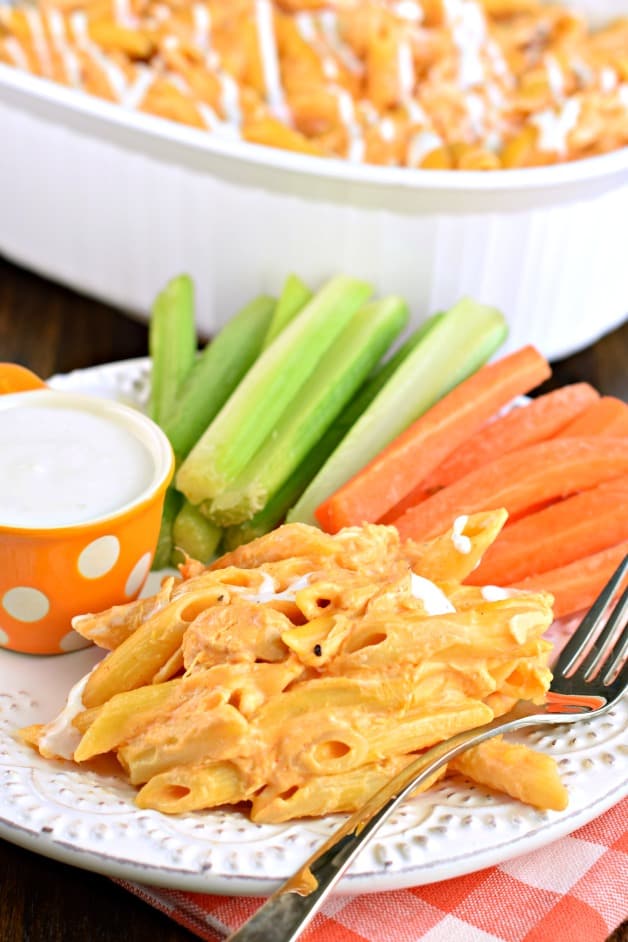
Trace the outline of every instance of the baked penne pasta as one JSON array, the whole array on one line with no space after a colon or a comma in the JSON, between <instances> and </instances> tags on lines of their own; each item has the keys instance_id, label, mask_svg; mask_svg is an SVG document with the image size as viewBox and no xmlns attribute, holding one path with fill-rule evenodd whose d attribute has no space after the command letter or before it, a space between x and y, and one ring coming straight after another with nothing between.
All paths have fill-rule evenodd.
<instances>
[{"instance_id":1,"label":"baked penne pasta","mask_svg":"<svg viewBox=\"0 0 628 942\"><path fill-rule=\"evenodd\" d=\"M64 712L49 724L21 731L23 738L47 757L58 755L81 763L106 754L114 755L131 784L140 786L138 805L173 813L248 801L255 821L281 821L294 817L355 809L391 775L425 749L457 733L487 723L521 698L542 702L551 679L548 662L551 646L542 636L552 620L551 597L545 593L510 592L494 587L466 587L460 581L474 568L507 519L504 510L459 518L445 534L423 545L401 540L395 528L376 525L348 528L332 536L302 524L286 525L206 567L187 559L179 581L167 579L155 597L74 621L77 630L114 648L73 691ZM566 798L552 760L502 742L454 767L478 781L541 807L557 807Z\"/></svg>"},{"instance_id":2,"label":"baked penne pasta","mask_svg":"<svg viewBox=\"0 0 628 942\"><path fill-rule=\"evenodd\" d=\"M385 165L483 172L572 161L628 145L627 67L628 17L593 32L567 5L530 0L368 0L340 4L331 0L141 0L39 0L0 4L0 62L119 104L219 136L316 156Z\"/></svg>"}]
</instances>

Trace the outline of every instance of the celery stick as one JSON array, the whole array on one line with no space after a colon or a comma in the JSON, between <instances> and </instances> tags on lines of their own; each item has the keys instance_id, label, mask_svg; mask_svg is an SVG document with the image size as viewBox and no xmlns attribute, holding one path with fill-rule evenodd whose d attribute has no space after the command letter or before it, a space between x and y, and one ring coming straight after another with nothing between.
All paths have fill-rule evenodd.
<instances>
[{"instance_id":1,"label":"celery stick","mask_svg":"<svg viewBox=\"0 0 628 942\"><path fill-rule=\"evenodd\" d=\"M417 328L411 334L399 348L390 358L375 369L346 409L340 414L334 423L337 435L336 444L346 434L358 418L396 371L404 360L408 357L423 338L441 318L443 314L439 313L431 316Z\"/></svg>"},{"instance_id":2,"label":"celery stick","mask_svg":"<svg viewBox=\"0 0 628 942\"><path fill-rule=\"evenodd\" d=\"M237 525L232 525L225 530L224 545L226 550L231 550L269 532L281 522L348 431L395 371L442 315L438 314L431 317L412 333L392 357L374 371L348 405L337 417L332 424L282 486L268 502L266 506L249 520Z\"/></svg>"},{"instance_id":3,"label":"celery stick","mask_svg":"<svg viewBox=\"0 0 628 942\"><path fill-rule=\"evenodd\" d=\"M175 406L163 422L162 426L170 440L178 460L183 460L217 414L259 354L271 320L275 304L274 298L261 296L248 304L227 323L201 353L180 391Z\"/></svg>"},{"instance_id":4,"label":"celery stick","mask_svg":"<svg viewBox=\"0 0 628 942\"><path fill-rule=\"evenodd\" d=\"M214 526L192 505L184 500L182 506L177 515L172 528L172 537L174 548L171 560L175 565L183 561L183 553L204 563L209 562L215 555L222 536L222 530Z\"/></svg>"},{"instance_id":5,"label":"celery stick","mask_svg":"<svg viewBox=\"0 0 628 942\"><path fill-rule=\"evenodd\" d=\"M400 366L344 438L287 516L288 521L300 521L318 525L314 513L319 504L362 468L395 437L439 399L488 360L505 339L507 328L503 315L496 309L481 305L469 299L462 299L431 327L418 345Z\"/></svg>"},{"instance_id":6,"label":"celery stick","mask_svg":"<svg viewBox=\"0 0 628 942\"><path fill-rule=\"evenodd\" d=\"M408 317L407 307L400 298L391 297L367 305L357 312L297 395L278 421L271 435L231 486L201 508L212 522L221 526L236 524L248 519L265 506L351 398L374 366L406 324Z\"/></svg>"},{"instance_id":7,"label":"celery stick","mask_svg":"<svg viewBox=\"0 0 628 942\"><path fill-rule=\"evenodd\" d=\"M321 452L319 464L314 464L314 452L319 449L315 448L299 466L269 501L266 506L250 519L238 524L230 526L224 530L224 551L230 551L269 532L283 520L288 510L296 501L326 458L327 454Z\"/></svg>"},{"instance_id":8,"label":"celery stick","mask_svg":"<svg viewBox=\"0 0 628 942\"><path fill-rule=\"evenodd\" d=\"M152 568L156 570L162 569L170 565L173 542L172 538L173 524L181 506L183 498L174 488L168 488L166 492L159 535Z\"/></svg>"},{"instance_id":9,"label":"celery stick","mask_svg":"<svg viewBox=\"0 0 628 942\"><path fill-rule=\"evenodd\" d=\"M176 479L178 488L195 505L212 498L230 486L272 432L279 417L290 405L292 398L307 381L318 363L326 354L351 318L366 300L371 291L370 285L345 276L336 276L323 287L257 360L180 467Z\"/></svg>"},{"instance_id":10,"label":"celery stick","mask_svg":"<svg viewBox=\"0 0 628 942\"><path fill-rule=\"evenodd\" d=\"M291 274L286 279L263 344L263 349L267 348L293 319L312 297L312 292L298 276Z\"/></svg>"},{"instance_id":11,"label":"celery stick","mask_svg":"<svg viewBox=\"0 0 628 942\"><path fill-rule=\"evenodd\" d=\"M182 383L190 373L194 364L197 346L194 313L194 287L189 275L181 275L172 279L160 293L153 304L149 328L149 350L152 362L151 391L149 406L149 414L158 424L162 424L172 409Z\"/></svg>"}]
</instances>

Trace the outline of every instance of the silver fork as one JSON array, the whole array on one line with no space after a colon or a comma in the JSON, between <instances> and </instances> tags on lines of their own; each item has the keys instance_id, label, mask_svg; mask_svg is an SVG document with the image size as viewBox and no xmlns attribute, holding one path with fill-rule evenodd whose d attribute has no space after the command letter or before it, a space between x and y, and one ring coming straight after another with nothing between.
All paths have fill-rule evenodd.
<instances>
[{"instance_id":1,"label":"silver fork","mask_svg":"<svg viewBox=\"0 0 628 942\"><path fill-rule=\"evenodd\" d=\"M628 649L626 618L628 611L628 588L623 594L606 620L606 612L628 570L628 555L619 567L563 650L555 665L546 703L541 706L522 700L508 713L483 726L458 734L426 751L376 793L335 832L267 901L242 927L230 936L225 942L293 942L308 924L340 877L378 828L410 793L440 767L467 749L501 733L515 730L525 726L566 723L601 715L619 701L628 684L628 663L624 663Z\"/></svg>"}]
</instances>

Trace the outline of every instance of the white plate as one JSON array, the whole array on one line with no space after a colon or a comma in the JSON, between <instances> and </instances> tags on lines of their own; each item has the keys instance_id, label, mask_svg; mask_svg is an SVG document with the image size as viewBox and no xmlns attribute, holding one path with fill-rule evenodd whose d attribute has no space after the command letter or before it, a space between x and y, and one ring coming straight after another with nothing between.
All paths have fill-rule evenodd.
<instances>
[{"instance_id":1,"label":"white plate","mask_svg":"<svg viewBox=\"0 0 628 942\"><path fill-rule=\"evenodd\" d=\"M23 725L49 720L63 704L68 689L102 654L94 648L56 657L33 657L0 650L0 837L65 862L113 876L180 889L228 894L265 895L293 871L338 824L337 816L276 826L254 824L234 811L209 811L171 817L135 808L133 788L120 779L78 769L70 763L45 761L15 739L15 731ZM339 892L360 893L424 884L472 872L535 849L577 829L628 794L628 750L625 733L628 721L627 701L603 717L575 725L521 733L519 740L556 757L571 798L566 812L541 812L453 777L402 807L357 859L339 887ZM57 388L78 389L142 404L147 390L148 364L143 359L68 374L52 381Z\"/></svg>"}]
</instances>

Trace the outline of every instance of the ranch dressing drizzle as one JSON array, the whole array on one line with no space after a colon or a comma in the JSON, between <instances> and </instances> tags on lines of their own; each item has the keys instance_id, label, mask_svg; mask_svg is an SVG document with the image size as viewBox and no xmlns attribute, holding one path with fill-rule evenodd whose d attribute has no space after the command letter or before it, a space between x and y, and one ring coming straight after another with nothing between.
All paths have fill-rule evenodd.
<instances>
[{"instance_id":1,"label":"ranch dressing drizzle","mask_svg":"<svg viewBox=\"0 0 628 942\"><path fill-rule=\"evenodd\" d=\"M421 7L417 0L398 0L393 6L393 12L400 18L417 24L423 21L424 15Z\"/></svg>"},{"instance_id":2,"label":"ranch dressing drizzle","mask_svg":"<svg viewBox=\"0 0 628 942\"><path fill-rule=\"evenodd\" d=\"M191 94L191 90L190 87L184 78L179 74L175 72L169 72L167 75L168 81L184 95L188 98Z\"/></svg>"},{"instance_id":3,"label":"ranch dressing drizzle","mask_svg":"<svg viewBox=\"0 0 628 942\"><path fill-rule=\"evenodd\" d=\"M155 74L152 69L142 65L137 65L137 71L138 73L134 81L128 85L121 98L121 103L126 107L130 109L135 109L139 108L155 78Z\"/></svg>"},{"instance_id":4,"label":"ranch dressing drizzle","mask_svg":"<svg viewBox=\"0 0 628 942\"><path fill-rule=\"evenodd\" d=\"M481 588L481 595L486 601L491 602L506 600L515 596L521 594L521 590L507 589L492 585L486 585Z\"/></svg>"},{"instance_id":5,"label":"ranch dressing drizzle","mask_svg":"<svg viewBox=\"0 0 628 942\"><path fill-rule=\"evenodd\" d=\"M478 138L482 136L484 132L484 122L486 110L486 106L484 101L480 95L475 93L467 93L465 96L465 102L472 132Z\"/></svg>"},{"instance_id":6,"label":"ranch dressing drizzle","mask_svg":"<svg viewBox=\"0 0 628 942\"><path fill-rule=\"evenodd\" d=\"M579 57L573 56L570 60L570 66L577 78L580 85L588 85L592 83L594 79L594 73L588 64Z\"/></svg>"},{"instance_id":7,"label":"ranch dressing drizzle","mask_svg":"<svg viewBox=\"0 0 628 942\"><path fill-rule=\"evenodd\" d=\"M339 116L347 131L349 140L347 156L348 160L354 162L360 162L364 160L365 144L362 129L357 118L354 101L350 93L338 85L335 89L339 110Z\"/></svg>"},{"instance_id":8,"label":"ranch dressing drizzle","mask_svg":"<svg viewBox=\"0 0 628 942\"><path fill-rule=\"evenodd\" d=\"M411 121L422 124L427 122L427 117L422 107L414 98L414 93L416 82L416 76L413 56L410 44L407 40L402 40L398 48L398 71L401 103L405 106Z\"/></svg>"},{"instance_id":9,"label":"ranch dressing drizzle","mask_svg":"<svg viewBox=\"0 0 628 942\"><path fill-rule=\"evenodd\" d=\"M295 601L296 597L296 592L308 585L314 573L308 573L300 577L286 587L286 589L280 592L276 592L276 585L274 579L268 574L264 572L262 582L257 591L253 593L246 590L241 593L243 599L257 603L263 603L278 600Z\"/></svg>"},{"instance_id":10,"label":"ranch dressing drizzle","mask_svg":"<svg viewBox=\"0 0 628 942\"><path fill-rule=\"evenodd\" d=\"M240 104L240 92L238 84L233 77L222 69L218 71L218 75L221 85L221 102L228 124L235 134L237 133L242 121L242 114Z\"/></svg>"},{"instance_id":11,"label":"ranch dressing drizzle","mask_svg":"<svg viewBox=\"0 0 628 942\"><path fill-rule=\"evenodd\" d=\"M156 4L152 9L152 16L156 22L162 24L166 22L170 19L170 11L165 5L161 4Z\"/></svg>"},{"instance_id":12,"label":"ranch dressing drizzle","mask_svg":"<svg viewBox=\"0 0 628 942\"><path fill-rule=\"evenodd\" d=\"M213 132L219 132L224 125L212 107L208 103L198 100L194 102L194 107L199 114L206 128ZM168 80L185 96L193 100L193 94L189 85L181 75L175 72L168 72ZM208 29L203 36L196 35L195 42L203 44L206 51L209 47L209 18L201 24ZM170 34L163 41L164 47L169 50L176 50L180 44L179 38ZM210 50L205 57L209 66L213 69L213 55Z\"/></svg>"},{"instance_id":13,"label":"ranch dressing drizzle","mask_svg":"<svg viewBox=\"0 0 628 942\"><path fill-rule=\"evenodd\" d=\"M128 0L113 0L114 18L117 23L127 28L131 29L137 26L137 20L132 11Z\"/></svg>"},{"instance_id":14,"label":"ranch dressing drizzle","mask_svg":"<svg viewBox=\"0 0 628 942\"><path fill-rule=\"evenodd\" d=\"M127 87L127 80L123 71L118 65L103 54L97 44L93 42L89 36L87 19L86 14L80 11L76 11L70 15L70 24L72 32L78 46L91 57L105 75L115 99L120 103Z\"/></svg>"},{"instance_id":15,"label":"ranch dressing drizzle","mask_svg":"<svg viewBox=\"0 0 628 942\"><path fill-rule=\"evenodd\" d=\"M568 144L568 135L577 125L579 119L581 106L577 99L571 98L566 101L558 114L552 110L548 109L533 116L530 122L539 130L539 135L537 145L541 151L555 153L561 156L566 155Z\"/></svg>"},{"instance_id":16,"label":"ranch dressing drizzle","mask_svg":"<svg viewBox=\"0 0 628 942\"><path fill-rule=\"evenodd\" d=\"M208 9L203 3L195 3L192 9L192 13L194 26L194 42L201 51L208 52L210 48L210 14Z\"/></svg>"},{"instance_id":17,"label":"ranch dressing drizzle","mask_svg":"<svg viewBox=\"0 0 628 942\"><path fill-rule=\"evenodd\" d=\"M412 137L409 145L407 157L408 163L411 167L420 167L424 159L431 153L443 146L442 138L432 131L422 131Z\"/></svg>"},{"instance_id":18,"label":"ranch dressing drizzle","mask_svg":"<svg viewBox=\"0 0 628 942\"><path fill-rule=\"evenodd\" d=\"M222 127L222 123L216 113L208 103L199 101L194 104L208 130L215 131L217 132Z\"/></svg>"},{"instance_id":19,"label":"ranch dressing drizzle","mask_svg":"<svg viewBox=\"0 0 628 942\"><path fill-rule=\"evenodd\" d=\"M485 147L491 152L498 153L503 145L503 138L497 131L491 131L486 136L484 142Z\"/></svg>"},{"instance_id":20,"label":"ranch dressing drizzle","mask_svg":"<svg viewBox=\"0 0 628 942\"><path fill-rule=\"evenodd\" d=\"M412 572L411 575L411 591L412 595L423 603L425 610L428 615L439 615L443 614L454 613L455 609L447 597L439 587L429 580Z\"/></svg>"},{"instance_id":21,"label":"ranch dressing drizzle","mask_svg":"<svg viewBox=\"0 0 628 942\"><path fill-rule=\"evenodd\" d=\"M321 13L316 21L312 14L300 13L296 16L297 28L302 38L310 45L321 61L324 74L331 79L338 76L338 68L334 59L326 54L324 46L319 39L318 24L322 30L326 41L337 57L342 59L340 41L337 33L335 14ZM338 115L347 133L348 138L347 159L353 162L360 162L364 160L365 144L362 130L356 113L355 104L350 93L340 85L334 85L330 88L335 94L338 105Z\"/></svg>"},{"instance_id":22,"label":"ranch dressing drizzle","mask_svg":"<svg viewBox=\"0 0 628 942\"><path fill-rule=\"evenodd\" d=\"M73 686L69 692L65 706L59 715L47 728L46 732L39 741L39 750L46 758L57 757L72 759L83 735L73 726L73 719L85 709L82 696L90 676L97 664L92 669Z\"/></svg>"},{"instance_id":23,"label":"ranch dressing drizzle","mask_svg":"<svg viewBox=\"0 0 628 942\"><path fill-rule=\"evenodd\" d=\"M464 530L468 522L468 515L459 515L454 521L452 532L452 541L456 550L462 554L469 554L472 548L472 544L470 538L464 535Z\"/></svg>"},{"instance_id":24,"label":"ranch dressing drizzle","mask_svg":"<svg viewBox=\"0 0 628 942\"><path fill-rule=\"evenodd\" d=\"M555 56L549 54L545 56L544 61L547 73L550 91L555 102L559 104L564 101L565 93L565 86L563 73L559 63Z\"/></svg>"},{"instance_id":25,"label":"ranch dressing drizzle","mask_svg":"<svg viewBox=\"0 0 628 942\"><path fill-rule=\"evenodd\" d=\"M459 54L459 65L458 80L462 89L466 89L484 82L485 73L481 55L486 39L486 23L483 12L474 0L444 0L445 11L450 25L453 39Z\"/></svg>"},{"instance_id":26,"label":"ranch dressing drizzle","mask_svg":"<svg viewBox=\"0 0 628 942\"><path fill-rule=\"evenodd\" d=\"M323 33L330 47L336 56L349 71L357 75L361 75L364 71L364 67L362 62L349 45L342 40L338 30L337 13L332 10L326 10L319 13L318 18Z\"/></svg>"},{"instance_id":27,"label":"ranch dressing drizzle","mask_svg":"<svg viewBox=\"0 0 628 942\"><path fill-rule=\"evenodd\" d=\"M62 60L66 74L71 85L76 88L82 88L82 82L80 65L74 51L68 46L65 28L65 23L63 17L57 9L49 9L46 14L51 35L55 46Z\"/></svg>"},{"instance_id":28,"label":"ranch dressing drizzle","mask_svg":"<svg viewBox=\"0 0 628 942\"><path fill-rule=\"evenodd\" d=\"M209 127L219 130L226 136L239 136L239 131L242 121L242 114L240 106L240 92L237 81L221 67L219 55L212 45L211 38L211 18L209 10L203 5L197 4L194 9L197 37L205 54L206 62L215 73L221 88L221 104L227 122L222 122L211 108L211 117L208 112L203 117ZM205 105L203 110L209 109L209 105ZM215 122L211 125L207 122Z\"/></svg>"},{"instance_id":29,"label":"ranch dressing drizzle","mask_svg":"<svg viewBox=\"0 0 628 942\"><path fill-rule=\"evenodd\" d=\"M315 43L316 39L316 27L314 23L314 19L312 13L300 12L295 15L295 20L298 32L305 41L311 44Z\"/></svg>"},{"instance_id":30,"label":"ranch dressing drizzle","mask_svg":"<svg viewBox=\"0 0 628 942\"><path fill-rule=\"evenodd\" d=\"M255 0L255 14L262 67L266 92L266 98L270 108L277 118L285 122L289 122L289 114L281 83L279 63L274 26L273 9L270 0Z\"/></svg>"},{"instance_id":31,"label":"ranch dressing drizzle","mask_svg":"<svg viewBox=\"0 0 628 942\"><path fill-rule=\"evenodd\" d=\"M295 17L297 29L301 37L314 51L321 61L323 73L327 79L334 80L338 78L339 70L338 66L333 56L329 55L320 40L317 27L312 14L304 12L300 12Z\"/></svg>"},{"instance_id":32,"label":"ranch dressing drizzle","mask_svg":"<svg viewBox=\"0 0 628 942\"><path fill-rule=\"evenodd\" d=\"M486 92L489 101L493 106L495 108L499 110L504 107L505 97L503 92L499 85L493 82L486 83Z\"/></svg>"},{"instance_id":33,"label":"ranch dressing drizzle","mask_svg":"<svg viewBox=\"0 0 628 942\"><path fill-rule=\"evenodd\" d=\"M494 75L504 81L511 86L515 83L506 60L497 42L490 40L485 44L485 49L490 61Z\"/></svg>"},{"instance_id":34,"label":"ranch dressing drizzle","mask_svg":"<svg viewBox=\"0 0 628 942\"><path fill-rule=\"evenodd\" d=\"M390 142L396 137L396 126L393 120L389 117L382 119L379 123L379 128L380 134L383 140Z\"/></svg>"},{"instance_id":35,"label":"ranch dressing drizzle","mask_svg":"<svg viewBox=\"0 0 628 942\"><path fill-rule=\"evenodd\" d=\"M616 89L618 84L618 76L616 71L607 65L600 70L600 85L602 92L609 93Z\"/></svg>"},{"instance_id":36,"label":"ranch dressing drizzle","mask_svg":"<svg viewBox=\"0 0 628 942\"><path fill-rule=\"evenodd\" d=\"M16 67L24 71L30 71L28 60L26 55L22 47L16 38L9 36L4 41L4 47L11 57Z\"/></svg>"},{"instance_id":37,"label":"ranch dressing drizzle","mask_svg":"<svg viewBox=\"0 0 628 942\"><path fill-rule=\"evenodd\" d=\"M41 16L37 10L30 6L25 6L23 11L30 29L34 51L43 73L47 77L51 77L53 73L49 50L42 24Z\"/></svg>"}]
</instances>

